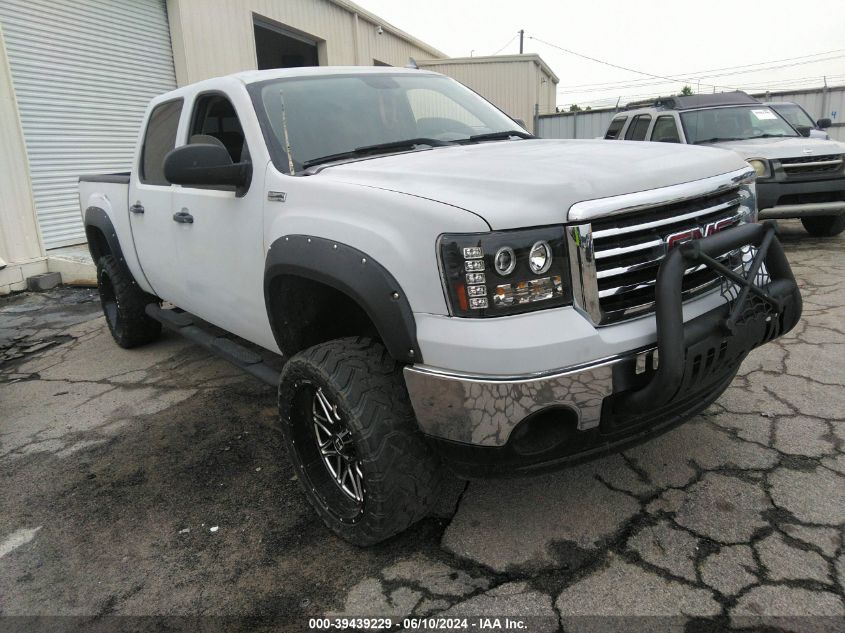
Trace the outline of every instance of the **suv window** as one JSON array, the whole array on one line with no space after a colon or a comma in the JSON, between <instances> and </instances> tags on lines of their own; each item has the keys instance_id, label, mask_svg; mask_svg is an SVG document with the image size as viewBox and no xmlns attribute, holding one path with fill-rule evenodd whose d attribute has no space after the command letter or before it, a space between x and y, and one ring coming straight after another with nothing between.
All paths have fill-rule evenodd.
<instances>
[{"instance_id":1,"label":"suv window","mask_svg":"<svg viewBox=\"0 0 845 633\"><path fill-rule=\"evenodd\" d=\"M608 128L604 138L612 140L617 139L627 119L627 116L614 118Z\"/></svg>"},{"instance_id":2,"label":"suv window","mask_svg":"<svg viewBox=\"0 0 845 633\"><path fill-rule=\"evenodd\" d=\"M234 163L249 161L249 154L245 141L245 136L234 107L227 97L220 94L210 94L198 98L195 105L189 142L191 144L218 144L225 147Z\"/></svg>"},{"instance_id":3,"label":"suv window","mask_svg":"<svg viewBox=\"0 0 845 633\"><path fill-rule=\"evenodd\" d=\"M634 117L625 135L625 140L644 141L651 119L651 115L645 114Z\"/></svg>"},{"instance_id":4,"label":"suv window","mask_svg":"<svg viewBox=\"0 0 845 633\"><path fill-rule=\"evenodd\" d=\"M657 118L652 131L651 140L655 142L681 143L676 122L673 116L669 115L664 115Z\"/></svg>"},{"instance_id":5,"label":"suv window","mask_svg":"<svg viewBox=\"0 0 845 633\"><path fill-rule=\"evenodd\" d=\"M160 104L154 108L150 116L141 151L140 170L139 176L142 183L153 185L166 186L170 184L164 176L163 162L166 154L175 147L176 135L184 101L180 99Z\"/></svg>"}]
</instances>

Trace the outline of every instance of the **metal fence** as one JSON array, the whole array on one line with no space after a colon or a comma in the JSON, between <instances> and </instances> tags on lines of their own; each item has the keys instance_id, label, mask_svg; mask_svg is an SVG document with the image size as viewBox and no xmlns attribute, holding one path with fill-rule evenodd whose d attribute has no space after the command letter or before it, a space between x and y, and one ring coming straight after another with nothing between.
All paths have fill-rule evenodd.
<instances>
[{"instance_id":1,"label":"metal fence","mask_svg":"<svg viewBox=\"0 0 845 633\"><path fill-rule=\"evenodd\" d=\"M803 106L814 119L830 118L834 125L827 131L833 139L845 141L845 86L829 87L785 92L753 94L761 101L790 101ZM545 138L594 138L603 136L612 118L618 110L614 107L594 110L543 115L538 116L538 136Z\"/></svg>"}]
</instances>

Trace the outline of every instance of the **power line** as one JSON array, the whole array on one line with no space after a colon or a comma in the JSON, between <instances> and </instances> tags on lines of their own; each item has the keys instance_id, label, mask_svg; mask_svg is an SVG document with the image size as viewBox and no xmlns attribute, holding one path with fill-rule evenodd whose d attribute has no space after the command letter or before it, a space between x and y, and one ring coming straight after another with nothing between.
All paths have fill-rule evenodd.
<instances>
[{"instance_id":1,"label":"power line","mask_svg":"<svg viewBox=\"0 0 845 633\"><path fill-rule=\"evenodd\" d=\"M620 85L609 85L605 87L584 88L564 87L559 87L558 90L580 94L598 92L605 92L630 88L643 88L649 86L657 86L667 83L663 81L653 81L635 82L633 79L631 83ZM709 77L723 76L734 74L743 74L747 72L760 72L773 70L811 63L822 62L845 57L845 55L840 55L835 57L770 67L753 71L738 71L721 75L712 75ZM689 76L682 80L685 83L698 83L694 76ZM750 85L743 81L743 85Z\"/></svg>"},{"instance_id":2,"label":"power line","mask_svg":"<svg viewBox=\"0 0 845 633\"><path fill-rule=\"evenodd\" d=\"M686 83L688 80L673 77L655 74L626 67L599 59L564 48L533 36L529 36L529 38L541 43L569 54L589 60L594 62L630 72L643 75L657 79L663 79L672 82L677 82ZM701 85L708 86L714 88L726 88L733 91L733 87L721 86L702 82Z\"/></svg>"},{"instance_id":3,"label":"power line","mask_svg":"<svg viewBox=\"0 0 845 633\"><path fill-rule=\"evenodd\" d=\"M772 64L777 64L783 62L788 62L838 53L845 53L845 49L837 49L833 50L794 57L743 65L693 71L682 73L683 75L692 76L711 77L716 75L707 75L707 73L734 70ZM624 80L573 85L567 87L572 89L583 88L588 88L613 85L623 83L648 81L647 79L637 80L632 79L630 80ZM747 73L769 70L766 68L750 70ZM814 63L817 61L828 61L826 60L810 60L805 63ZM838 55L829 59L836 59L844 55ZM739 72L734 74L743 74Z\"/></svg>"},{"instance_id":4,"label":"power line","mask_svg":"<svg viewBox=\"0 0 845 633\"><path fill-rule=\"evenodd\" d=\"M510 45L518 37L519 33L517 33L504 45L496 51L497 52L492 53L492 56L498 55L499 53Z\"/></svg>"}]
</instances>

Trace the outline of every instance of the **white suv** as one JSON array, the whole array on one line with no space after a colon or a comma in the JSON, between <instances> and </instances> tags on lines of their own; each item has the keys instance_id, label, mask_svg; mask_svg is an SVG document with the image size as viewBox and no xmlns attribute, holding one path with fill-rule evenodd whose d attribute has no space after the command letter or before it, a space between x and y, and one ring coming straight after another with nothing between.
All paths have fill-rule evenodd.
<instances>
[{"instance_id":1,"label":"white suv","mask_svg":"<svg viewBox=\"0 0 845 633\"><path fill-rule=\"evenodd\" d=\"M807 231L816 236L834 237L845 229L845 144L834 141L804 137L773 109L741 91L708 95L678 96L628 104L626 111L619 113L611 122L604 138L614 140L684 143L731 150L745 158L757 172L759 218L800 218Z\"/></svg>"}]
</instances>

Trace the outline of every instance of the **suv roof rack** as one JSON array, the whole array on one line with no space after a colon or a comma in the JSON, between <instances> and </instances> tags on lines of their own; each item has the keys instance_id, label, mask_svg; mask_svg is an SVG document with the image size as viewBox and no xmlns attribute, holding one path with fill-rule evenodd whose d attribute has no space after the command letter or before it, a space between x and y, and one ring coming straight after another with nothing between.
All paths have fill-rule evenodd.
<instances>
[{"instance_id":1,"label":"suv roof rack","mask_svg":"<svg viewBox=\"0 0 845 633\"><path fill-rule=\"evenodd\" d=\"M742 91L734 91L711 94L702 94L683 96L658 97L630 102L625 105L624 110L628 110L645 107L651 107L678 110L683 110L709 106L756 104L761 102Z\"/></svg>"}]
</instances>

